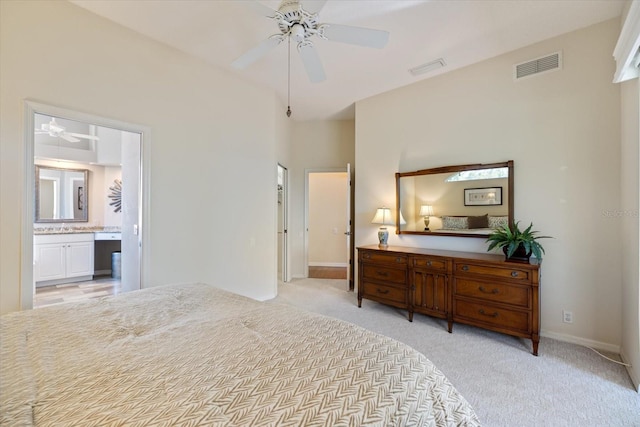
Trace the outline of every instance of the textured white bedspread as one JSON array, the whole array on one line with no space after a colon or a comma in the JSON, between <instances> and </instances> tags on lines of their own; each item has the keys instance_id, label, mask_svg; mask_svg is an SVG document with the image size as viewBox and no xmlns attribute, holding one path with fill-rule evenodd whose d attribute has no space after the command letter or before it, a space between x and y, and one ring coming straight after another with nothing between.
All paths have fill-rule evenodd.
<instances>
[{"instance_id":1,"label":"textured white bedspread","mask_svg":"<svg viewBox=\"0 0 640 427\"><path fill-rule=\"evenodd\" d=\"M475 412L444 376L421 354L404 344L348 323L281 305L261 303L201 283L157 287L118 296L15 313L0 317L0 425L15 426L192 426L201 425L232 426L380 426L479 425Z\"/></svg>"}]
</instances>

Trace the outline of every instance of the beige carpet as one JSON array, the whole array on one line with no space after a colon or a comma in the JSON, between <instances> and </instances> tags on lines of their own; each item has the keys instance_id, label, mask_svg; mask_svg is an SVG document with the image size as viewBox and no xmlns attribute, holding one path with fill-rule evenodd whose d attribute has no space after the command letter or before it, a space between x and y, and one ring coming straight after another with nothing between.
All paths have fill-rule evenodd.
<instances>
[{"instance_id":1,"label":"beige carpet","mask_svg":"<svg viewBox=\"0 0 640 427\"><path fill-rule=\"evenodd\" d=\"M474 408L484 426L599 426L640 426L640 395L635 391L624 367L606 360L587 348L542 337L538 357L531 355L530 341L455 323L452 335L446 331L446 321L416 314L413 323L407 321L407 312L366 300L358 309L356 294L347 291L347 280L303 279L279 285L279 295L274 301L288 304L351 322L410 345L427 356L449 379Z\"/></svg>"}]
</instances>

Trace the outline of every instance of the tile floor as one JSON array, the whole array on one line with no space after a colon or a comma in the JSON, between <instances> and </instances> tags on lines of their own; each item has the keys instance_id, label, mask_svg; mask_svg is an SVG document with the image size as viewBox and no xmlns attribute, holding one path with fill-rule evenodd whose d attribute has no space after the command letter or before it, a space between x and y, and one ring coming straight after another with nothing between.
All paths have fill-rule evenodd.
<instances>
[{"instance_id":1,"label":"tile floor","mask_svg":"<svg viewBox=\"0 0 640 427\"><path fill-rule=\"evenodd\" d=\"M36 288L36 292L34 298L34 308L39 308L47 306L69 302L89 299L109 295L114 295L121 292L121 284L120 279L115 279L110 276L96 276L93 281L88 281L69 283Z\"/></svg>"}]
</instances>

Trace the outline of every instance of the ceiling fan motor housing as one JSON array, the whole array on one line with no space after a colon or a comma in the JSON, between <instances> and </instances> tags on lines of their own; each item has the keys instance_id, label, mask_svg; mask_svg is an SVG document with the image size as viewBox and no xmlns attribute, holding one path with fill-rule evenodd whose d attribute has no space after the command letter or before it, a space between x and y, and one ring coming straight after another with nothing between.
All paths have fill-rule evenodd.
<instances>
[{"instance_id":1,"label":"ceiling fan motor housing","mask_svg":"<svg viewBox=\"0 0 640 427\"><path fill-rule=\"evenodd\" d=\"M292 35L296 41L300 42L310 37L318 31L317 14L311 14L303 9L298 0L283 0L278 10L281 17L278 21L278 25L281 32L286 35Z\"/></svg>"}]
</instances>

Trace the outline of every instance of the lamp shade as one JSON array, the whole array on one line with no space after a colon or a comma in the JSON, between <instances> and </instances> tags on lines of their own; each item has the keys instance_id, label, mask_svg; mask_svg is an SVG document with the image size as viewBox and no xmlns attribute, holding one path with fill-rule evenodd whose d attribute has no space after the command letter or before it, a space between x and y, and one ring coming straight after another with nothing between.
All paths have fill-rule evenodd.
<instances>
[{"instance_id":1,"label":"lamp shade","mask_svg":"<svg viewBox=\"0 0 640 427\"><path fill-rule=\"evenodd\" d=\"M378 208L371 222L374 224L391 225L395 225L395 222L392 217L390 208L383 207L382 208Z\"/></svg>"},{"instance_id":2,"label":"lamp shade","mask_svg":"<svg viewBox=\"0 0 640 427\"><path fill-rule=\"evenodd\" d=\"M422 205L420 209L419 216L433 216L434 214L433 207L430 205Z\"/></svg>"},{"instance_id":3,"label":"lamp shade","mask_svg":"<svg viewBox=\"0 0 640 427\"><path fill-rule=\"evenodd\" d=\"M400 225L406 225L407 223L403 216L401 211L399 211L400 221Z\"/></svg>"}]
</instances>

